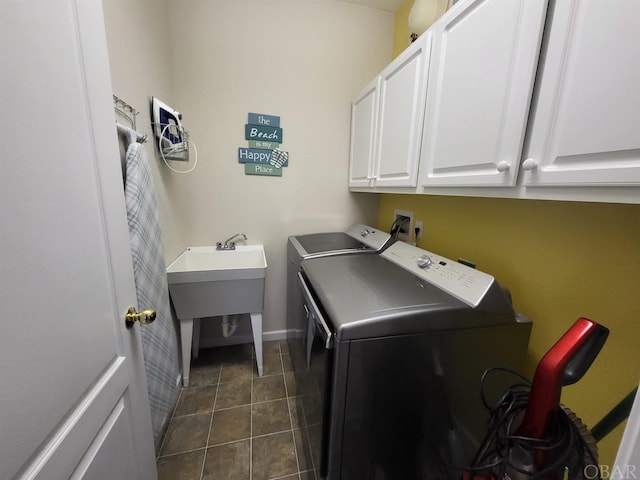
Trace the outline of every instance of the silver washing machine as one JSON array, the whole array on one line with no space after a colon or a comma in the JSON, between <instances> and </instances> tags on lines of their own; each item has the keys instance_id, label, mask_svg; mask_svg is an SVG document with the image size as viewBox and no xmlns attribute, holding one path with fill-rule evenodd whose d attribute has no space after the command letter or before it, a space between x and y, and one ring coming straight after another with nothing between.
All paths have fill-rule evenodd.
<instances>
[{"instance_id":1,"label":"silver washing machine","mask_svg":"<svg viewBox=\"0 0 640 480\"><path fill-rule=\"evenodd\" d=\"M342 480L431 480L461 478L461 468L469 463L486 431L487 414L480 395L482 373L488 368L501 367L521 371L525 361L532 322L514 312L509 293L490 275L402 242L395 242L380 254L314 258L302 260L298 280L305 301L298 312L300 320L306 324L302 352L291 352L296 381L296 410L302 430L304 460L313 467L317 479ZM485 385L488 396L495 399L505 386L514 382L512 377L496 375Z\"/></svg>"},{"instance_id":2,"label":"silver washing machine","mask_svg":"<svg viewBox=\"0 0 640 480\"><path fill-rule=\"evenodd\" d=\"M289 349L302 349L303 335L306 323L302 322L298 314L303 305L303 297L297 282L297 276L303 259L337 256L353 254L369 254L380 253L394 240L390 234L363 224L354 224L345 231L317 233L289 236L287 247L287 330Z\"/></svg>"}]
</instances>

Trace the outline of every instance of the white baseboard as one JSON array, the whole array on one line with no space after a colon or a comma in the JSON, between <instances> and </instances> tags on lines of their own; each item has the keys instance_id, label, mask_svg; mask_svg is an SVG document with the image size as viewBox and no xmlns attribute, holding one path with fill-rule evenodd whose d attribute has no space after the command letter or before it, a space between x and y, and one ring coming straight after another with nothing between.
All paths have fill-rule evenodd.
<instances>
[{"instance_id":1,"label":"white baseboard","mask_svg":"<svg viewBox=\"0 0 640 480\"><path fill-rule=\"evenodd\" d=\"M267 341L284 340L287 338L287 330L275 330L277 331L263 332L263 341Z\"/></svg>"}]
</instances>

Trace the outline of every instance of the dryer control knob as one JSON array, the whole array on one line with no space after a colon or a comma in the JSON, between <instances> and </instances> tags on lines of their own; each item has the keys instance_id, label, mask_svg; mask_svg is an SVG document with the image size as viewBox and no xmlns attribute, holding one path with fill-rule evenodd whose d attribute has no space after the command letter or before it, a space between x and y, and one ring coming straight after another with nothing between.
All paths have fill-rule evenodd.
<instances>
[{"instance_id":1,"label":"dryer control knob","mask_svg":"<svg viewBox=\"0 0 640 480\"><path fill-rule=\"evenodd\" d=\"M432 258L428 255L420 255L416 260L417 265L421 268L424 269L429 268L433 263L433 262Z\"/></svg>"}]
</instances>

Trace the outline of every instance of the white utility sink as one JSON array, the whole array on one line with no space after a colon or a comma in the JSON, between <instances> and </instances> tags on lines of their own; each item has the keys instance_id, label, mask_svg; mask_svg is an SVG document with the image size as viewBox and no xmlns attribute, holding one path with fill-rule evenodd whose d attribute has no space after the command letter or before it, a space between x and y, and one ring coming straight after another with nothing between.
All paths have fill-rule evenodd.
<instances>
[{"instance_id":1,"label":"white utility sink","mask_svg":"<svg viewBox=\"0 0 640 480\"><path fill-rule=\"evenodd\" d=\"M167 277L170 294L177 316L180 321L182 356L183 386L188 386L191 351L197 356L199 339L200 319L219 316L249 313L251 318L258 371L261 376L263 372L262 355L262 314L264 302L264 290L267 264L263 245L237 245L234 250L217 250L215 246L189 247L173 262L167 268Z\"/></svg>"},{"instance_id":2,"label":"white utility sink","mask_svg":"<svg viewBox=\"0 0 640 480\"><path fill-rule=\"evenodd\" d=\"M263 245L239 245L233 250L217 250L215 246L189 247L173 262L167 267L168 283L185 283L228 280L235 280L261 278L265 278L267 265Z\"/></svg>"}]
</instances>

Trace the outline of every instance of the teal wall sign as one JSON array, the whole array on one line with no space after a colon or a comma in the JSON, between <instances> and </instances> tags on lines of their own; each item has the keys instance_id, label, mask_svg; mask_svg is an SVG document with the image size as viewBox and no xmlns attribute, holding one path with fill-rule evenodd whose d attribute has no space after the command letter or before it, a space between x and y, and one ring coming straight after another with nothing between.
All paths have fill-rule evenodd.
<instances>
[{"instance_id":1,"label":"teal wall sign","mask_svg":"<svg viewBox=\"0 0 640 480\"><path fill-rule=\"evenodd\" d=\"M280 144L279 142L274 142L254 140L249 140L248 144L249 148L254 148L272 150L277 148L281 145Z\"/></svg>"},{"instance_id":2,"label":"teal wall sign","mask_svg":"<svg viewBox=\"0 0 640 480\"><path fill-rule=\"evenodd\" d=\"M282 143L282 139L283 133L282 128L278 127L274 127L262 125L250 124L245 124L245 140L256 140L276 142Z\"/></svg>"},{"instance_id":3,"label":"teal wall sign","mask_svg":"<svg viewBox=\"0 0 640 480\"><path fill-rule=\"evenodd\" d=\"M238 147L238 162L244 164L245 175L282 176L282 168L288 166L289 153L280 149L283 137L283 131L280 125L280 117L276 116L249 112L248 117L248 122L245 126L245 138L248 142L248 147Z\"/></svg>"},{"instance_id":4,"label":"teal wall sign","mask_svg":"<svg viewBox=\"0 0 640 480\"><path fill-rule=\"evenodd\" d=\"M272 154L271 150L256 149L239 147L238 152L238 159L240 163L250 163L269 164L271 159Z\"/></svg>"},{"instance_id":5,"label":"teal wall sign","mask_svg":"<svg viewBox=\"0 0 640 480\"><path fill-rule=\"evenodd\" d=\"M278 167L271 165L267 165L252 163L245 163L245 174L250 175L276 176L282 176L282 167Z\"/></svg>"},{"instance_id":6,"label":"teal wall sign","mask_svg":"<svg viewBox=\"0 0 640 480\"><path fill-rule=\"evenodd\" d=\"M274 127L280 127L280 116L275 116L262 114L252 113L248 113L248 123L250 124L271 126Z\"/></svg>"},{"instance_id":7,"label":"teal wall sign","mask_svg":"<svg viewBox=\"0 0 640 480\"><path fill-rule=\"evenodd\" d=\"M278 149L274 150L255 149L239 147L238 152L238 161L241 163L246 163L269 164L280 167L284 167L288 166L288 152L284 152Z\"/></svg>"}]
</instances>

